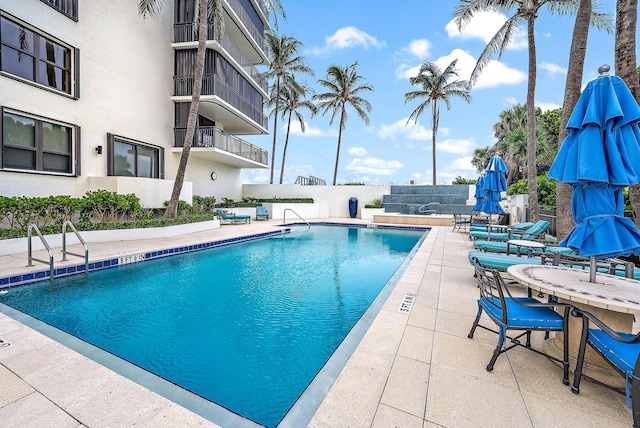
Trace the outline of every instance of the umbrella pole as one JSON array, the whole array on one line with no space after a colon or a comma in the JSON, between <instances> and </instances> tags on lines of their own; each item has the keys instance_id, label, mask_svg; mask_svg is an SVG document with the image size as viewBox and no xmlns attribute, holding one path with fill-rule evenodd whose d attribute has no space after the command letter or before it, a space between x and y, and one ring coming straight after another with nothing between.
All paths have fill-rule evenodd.
<instances>
[{"instance_id":1,"label":"umbrella pole","mask_svg":"<svg viewBox=\"0 0 640 428\"><path fill-rule=\"evenodd\" d=\"M594 256L590 256L590 264L589 281L592 282L596 282L596 278L597 266L596 257Z\"/></svg>"},{"instance_id":2,"label":"umbrella pole","mask_svg":"<svg viewBox=\"0 0 640 428\"><path fill-rule=\"evenodd\" d=\"M488 229L488 240L491 240L491 238L490 236L492 227L491 222L491 212L489 215Z\"/></svg>"}]
</instances>

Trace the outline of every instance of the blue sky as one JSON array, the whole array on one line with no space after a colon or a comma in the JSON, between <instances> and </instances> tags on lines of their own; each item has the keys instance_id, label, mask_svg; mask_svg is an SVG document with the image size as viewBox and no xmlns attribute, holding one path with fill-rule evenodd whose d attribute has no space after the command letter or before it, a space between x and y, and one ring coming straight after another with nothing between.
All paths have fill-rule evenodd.
<instances>
[{"instance_id":1,"label":"blue sky","mask_svg":"<svg viewBox=\"0 0 640 428\"><path fill-rule=\"evenodd\" d=\"M364 95L372 105L369 127L351 110L342 138L337 183L362 182L369 184L406 184L413 180L418 184L432 184L431 111L427 110L416 124L405 122L420 101L404 104L404 94L419 88L409 85L408 77L417 74L420 64L426 61L436 62L442 69L457 57L460 79L468 79L479 55L506 18L495 13L476 16L461 34L451 20L456 1L403 0L397 3L357 0L281 0L288 18L286 22L279 17L278 33L294 37L304 44L300 52L316 76L300 76L299 80L305 81L318 92L322 90L316 80L326 77L326 68L332 64L346 66L358 61L358 72L375 90ZM453 99L450 111L442 104L436 150L437 184L449 184L458 176L475 179L478 174L470 163L474 149L495 144L492 128L497 121L499 113L515 103L524 103L526 99L528 56L524 26L500 61L494 60L484 71L471 93L472 99L469 105L461 99ZM551 16L544 8L536 21L537 73L536 104L544 110L562 106L574 17ZM337 145L338 121L330 125L330 113L313 117L306 111L301 112L307 120L305 133L301 133L299 125L293 124L285 163L283 184L293 183L298 176L315 176L332 183ZM601 64L614 64L614 36L592 27L588 43L583 85L597 76L597 69ZM279 119L274 182L278 182L281 165L286 123ZM270 170L246 169L245 173L250 183L269 183ZM271 152L273 135L263 136L243 136L247 141ZM600 0L603 11L615 12L615 0ZM271 132L274 120L270 117L269 126Z\"/></svg>"}]
</instances>

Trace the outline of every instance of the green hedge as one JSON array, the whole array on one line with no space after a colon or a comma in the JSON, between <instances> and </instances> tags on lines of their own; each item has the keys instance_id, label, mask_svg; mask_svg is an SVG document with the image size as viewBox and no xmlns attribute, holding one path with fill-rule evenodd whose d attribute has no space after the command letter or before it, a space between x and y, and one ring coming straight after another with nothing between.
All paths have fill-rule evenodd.
<instances>
[{"instance_id":1,"label":"green hedge","mask_svg":"<svg viewBox=\"0 0 640 428\"><path fill-rule=\"evenodd\" d=\"M145 228L164 227L206 221L210 221L214 219L213 213L202 213L193 215L171 218L162 218L140 219L123 221L107 222L82 222L75 225L78 231L90 231L111 230L126 229ZM7 229L0 229L0 239L22 238L27 236L28 227L23 227ZM51 225L39 227L40 232L44 235L61 233L62 224L58 225Z\"/></svg>"},{"instance_id":2,"label":"green hedge","mask_svg":"<svg viewBox=\"0 0 640 428\"><path fill-rule=\"evenodd\" d=\"M215 197L193 196L193 207L184 201L180 201L179 217L166 219L153 217L163 213L155 210L142 208L138 197L134 194L123 195L104 190L88 191L82 198L73 198L67 195L43 197L12 197L0 196L0 221L4 227L0 228L0 239L6 239L26 236L29 224L35 223L43 234L60 234L62 225L67 220L73 221L79 231L158 227L212 220Z\"/></svg>"}]
</instances>

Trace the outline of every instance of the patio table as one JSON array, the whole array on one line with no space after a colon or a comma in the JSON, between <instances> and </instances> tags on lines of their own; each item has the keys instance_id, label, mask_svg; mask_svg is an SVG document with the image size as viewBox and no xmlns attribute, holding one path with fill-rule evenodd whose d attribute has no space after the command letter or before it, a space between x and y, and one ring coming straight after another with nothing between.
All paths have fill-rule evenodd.
<instances>
[{"instance_id":1,"label":"patio table","mask_svg":"<svg viewBox=\"0 0 640 428\"><path fill-rule=\"evenodd\" d=\"M521 257L521 247L524 247L528 249L527 251L529 255L532 249L536 248L544 250L546 249L546 245L540 242L529 240L517 239L507 240L507 255L511 254L510 253L510 246L512 245L516 246L517 250L516 256Z\"/></svg>"},{"instance_id":2,"label":"patio table","mask_svg":"<svg viewBox=\"0 0 640 428\"><path fill-rule=\"evenodd\" d=\"M574 306L592 313L613 329L617 331L631 333L635 314L640 314L640 281L628 278L601 273L597 273L595 282L589 282L589 271L556 266L542 265L515 265L508 268L507 272L516 281L534 290L555 296L562 302L567 302ZM585 358L585 374L593 378L614 386L624 386L624 382L614 369L592 349L588 348ZM569 343L571 370L575 367L582 326L582 318L569 317ZM564 338L561 332L545 342L545 347L548 352L561 353Z\"/></svg>"}]
</instances>

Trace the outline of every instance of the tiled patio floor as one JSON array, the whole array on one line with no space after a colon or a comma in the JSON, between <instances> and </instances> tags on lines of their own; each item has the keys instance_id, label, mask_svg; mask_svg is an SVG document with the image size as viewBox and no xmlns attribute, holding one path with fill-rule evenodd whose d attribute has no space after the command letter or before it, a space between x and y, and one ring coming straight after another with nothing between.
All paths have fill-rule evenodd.
<instances>
[{"instance_id":1,"label":"tiled patio floor","mask_svg":"<svg viewBox=\"0 0 640 428\"><path fill-rule=\"evenodd\" d=\"M587 381L583 382L580 395L574 395L561 381L561 369L544 357L521 349L514 349L500 356L492 373L484 370L497 341L494 335L479 328L473 340L466 337L476 312L477 287L466 255L472 244L465 233L451 231L449 227L434 227L429 234L335 383L315 412L308 425L316 427L630 427L632 419L624 397ZM12 344L0 351L0 425L10 427L33 427L216 426L202 417L35 331L7 315L0 313L0 339ZM89 244L91 260L151 250L256 233L274 228L275 222L255 222L249 225L224 226L220 229L168 239ZM26 271L26 254L0 257L0 277ZM406 292L417 296L410 314L398 311ZM541 333L536 337L535 347L541 347Z\"/></svg>"}]
</instances>

